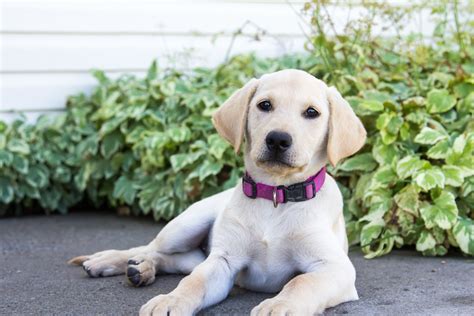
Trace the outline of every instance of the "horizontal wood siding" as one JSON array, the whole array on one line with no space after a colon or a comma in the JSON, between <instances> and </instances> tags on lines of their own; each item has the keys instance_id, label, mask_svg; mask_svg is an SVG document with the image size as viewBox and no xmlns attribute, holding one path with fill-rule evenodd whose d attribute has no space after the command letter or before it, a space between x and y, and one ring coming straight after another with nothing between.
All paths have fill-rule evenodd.
<instances>
[{"instance_id":1,"label":"horizontal wood siding","mask_svg":"<svg viewBox=\"0 0 474 316\"><path fill-rule=\"evenodd\" d=\"M212 1L110 0L39 0L35 1L9 0L0 1L1 14L0 31L1 61L0 72L0 119L12 120L15 111L25 111L29 117L34 118L43 112L54 112L63 109L68 95L83 91L88 93L96 82L88 72L93 68L103 69L114 76L127 72L143 74L153 59L158 59L160 66L184 69L200 66L214 66L225 61L234 33L241 28L243 34L237 37L230 51L231 55L252 51L262 56L275 56L304 50L305 34L310 32L306 17L300 15L304 1L254 0L241 1L237 0ZM359 14L362 8L356 6L349 9L343 0L330 8L336 22L336 30L341 31L347 17ZM412 30L430 29L431 25L421 25L421 16L411 24ZM393 35L395 30L382 30L388 35ZM254 38L256 33L261 33L259 39Z\"/></svg>"}]
</instances>

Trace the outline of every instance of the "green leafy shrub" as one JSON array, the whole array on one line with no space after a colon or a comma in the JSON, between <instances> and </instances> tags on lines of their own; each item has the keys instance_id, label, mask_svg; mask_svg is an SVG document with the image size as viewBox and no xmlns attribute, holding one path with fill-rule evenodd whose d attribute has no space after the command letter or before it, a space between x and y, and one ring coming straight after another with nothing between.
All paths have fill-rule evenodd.
<instances>
[{"instance_id":1,"label":"green leafy shrub","mask_svg":"<svg viewBox=\"0 0 474 316\"><path fill-rule=\"evenodd\" d=\"M418 7L393 8L370 2L366 3L367 14L347 23L345 35L334 33L325 1L316 1L305 5L315 30L309 43L310 54L287 56L276 59L261 59L251 55L239 56L214 69L197 69L187 72L160 70L154 62L145 78L125 76L113 81L97 70L93 73L100 83L90 96L80 94L69 98L66 113L56 118L42 117L34 127L21 121L0 125L0 213L5 214L40 207L47 211L66 212L68 208L86 199L98 207L107 205L135 214L153 214L156 219L170 219L194 201L234 185L242 174L242 161L212 127L210 116L229 95L252 77L285 68L303 68L338 88L346 96L368 131L368 140L361 152L328 171L338 179L345 201L344 213L351 245L360 243L368 258L389 253L394 246L413 245L426 255L444 255L450 247L456 247L466 254L474 255L474 121L474 57L472 24L460 30L457 3L440 2L431 9L438 19L433 40L424 42L419 35L383 37L372 34L373 16L380 16L399 28ZM453 12L454 18L450 19L446 12Z\"/></svg>"},{"instance_id":2,"label":"green leafy shrub","mask_svg":"<svg viewBox=\"0 0 474 316\"><path fill-rule=\"evenodd\" d=\"M154 62L144 79L126 75L116 80L109 80L101 70L93 72L99 83L90 96L82 94L70 97L67 103L67 113L56 118L42 117L34 127L19 120L8 126L2 123L0 133L0 166L2 170L0 177L0 214L40 207L48 212L55 211L65 213L68 208L86 199L97 207L104 205L120 208L121 212L151 214L157 219L171 219L193 202L199 199L235 185L242 172L242 158L236 156L228 144L216 134L209 117L231 93L242 86L250 77L284 68L307 68L308 57L295 56L272 60L257 59L253 56L240 56L215 69L196 69L190 73L160 70Z\"/></svg>"},{"instance_id":3,"label":"green leafy shrub","mask_svg":"<svg viewBox=\"0 0 474 316\"><path fill-rule=\"evenodd\" d=\"M457 1L427 1L395 8L379 2L365 2L365 11L357 19L348 21L343 35L337 34L325 1L314 1L306 5L314 30L310 48L320 62L310 71L336 85L346 96L368 131L368 140L361 152L340 164L332 173L338 180L345 197L345 214L350 242L354 244L360 243L368 258L386 254L395 246L416 245L416 249L427 255L444 255L450 246L459 247L465 253L474 255L474 214L472 208L474 204L474 121L474 68L473 23L469 17L474 11L471 3L461 8ZM436 23L433 38L425 38L419 34L399 35L413 14L429 8ZM386 23L377 26L381 29L396 29L399 33L392 38L375 34L375 16ZM463 17L467 20L461 29Z\"/></svg>"},{"instance_id":4,"label":"green leafy shrub","mask_svg":"<svg viewBox=\"0 0 474 316\"><path fill-rule=\"evenodd\" d=\"M19 120L8 126L0 121L0 215L4 215L9 211L16 214L22 213L24 209L40 207L47 212L54 211L65 213L68 208L78 203L82 198L81 190L74 186L73 180L76 169L72 160L74 151L76 150L77 136L71 133L72 129L65 127L63 117L59 118L53 122L46 117L42 117L34 126Z\"/></svg>"}]
</instances>

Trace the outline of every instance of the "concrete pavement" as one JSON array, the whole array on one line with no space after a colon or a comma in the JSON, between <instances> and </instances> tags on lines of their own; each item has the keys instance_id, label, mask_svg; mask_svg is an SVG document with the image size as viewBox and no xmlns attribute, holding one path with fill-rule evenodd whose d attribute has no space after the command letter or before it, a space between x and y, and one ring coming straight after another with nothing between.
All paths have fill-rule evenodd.
<instances>
[{"instance_id":1,"label":"concrete pavement","mask_svg":"<svg viewBox=\"0 0 474 316\"><path fill-rule=\"evenodd\" d=\"M75 213L65 216L34 216L0 219L0 315L136 315L141 305L154 296L171 291L183 276L160 276L153 285L142 288L134 288L128 285L124 276L90 279L81 268L66 265L66 260L76 255L87 254L106 249L122 249L147 243L156 235L162 225L143 218L121 217L107 213ZM347 314L362 315L474 315L474 259L458 256L439 258L425 258L413 251L399 250L383 258L367 260L357 251L351 252L350 256L357 270L357 284L360 300L340 305L327 311L325 315ZM235 287L229 298L220 304L201 312L200 315L248 315L253 306L272 295L251 292Z\"/></svg>"}]
</instances>

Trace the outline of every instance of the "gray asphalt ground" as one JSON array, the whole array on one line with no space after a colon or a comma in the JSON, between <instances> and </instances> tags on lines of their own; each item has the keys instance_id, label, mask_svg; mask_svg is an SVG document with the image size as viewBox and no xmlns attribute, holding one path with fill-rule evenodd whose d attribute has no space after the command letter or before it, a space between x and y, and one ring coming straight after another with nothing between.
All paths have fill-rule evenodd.
<instances>
[{"instance_id":1,"label":"gray asphalt ground","mask_svg":"<svg viewBox=\"0 0 474 316\"><path fill-rule=\"evenodd\" d=\"M35 216L0 219L0 315L136 315L141 305L154 296L171 291L183 276L160 276L152 286L141 288L134 288L128 285L124 276L90 279L81 268L66 265L66 260L74 256L112 248L121 249L144 244L153 238L162 226L145 218L120 217L110 214L77 213L65 216ZM364 259L360 253L356 251L349 254L357 270L357 285L360 301L343 304L326 311L325 315L347 314L358 315L474 315L474 259L457 256L441 258L426 258L412 251L395 251L387 257L371 260ZM270 295L234 288L229 298L220 304L201 312L200 315L247 315L253 307Z\"/></svg>"}]
</instances>

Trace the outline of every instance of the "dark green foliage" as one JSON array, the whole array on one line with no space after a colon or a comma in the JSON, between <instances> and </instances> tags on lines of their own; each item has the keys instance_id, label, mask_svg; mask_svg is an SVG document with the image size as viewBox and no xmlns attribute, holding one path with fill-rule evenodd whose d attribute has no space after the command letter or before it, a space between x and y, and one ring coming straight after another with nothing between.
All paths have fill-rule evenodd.
<instances>
[{"instance_id":1,"label":"dark green foliage","mask_svg":"<svg viewBox=\"0 0 474 316\"><path fill-rule=\"evenodd\" d=\"M196 69L185 73L159 69L154 62L145 78L125 76L113 81L97 70L93 73L100 83L90 96L80 94L69 98L66 113L54 119L43 117L33 126L17 121L9 125L0 123L0 214L39 206L47 212L64 211L86 198L97 206L106 205L128 210L134 214L153 214L156 219L174 217L192 202L235 185L242 172L242 159L236 156L230 146L216 134L210 119L213 112L231 93L253 77L284 68L304 69L338 88L351 104L368 131L368 140L362 151L329 171L337 178L345 199L345 216L351 245L359 243L369 258L386 254L395 246L412 245L427 255L444 255L450 247L458 247L466 254L474 255L474 157L474 61L472 25L466 24L461 31L457 22L459 9L447 2L439 2L433 9L438 25L432 40L423 42L420 36L388 38L372 35L370 21L349 22L344 35L331 33L325 1L316 1L306 6L314 27L308 54L287 56L276 59L261 59L251 55L239 56L214 69ZM369 3L366 8L369 16L377 15L399 24L418 8L405 6L403 12ZM451 20L446 12L455 14Z\"/></svg>"},{"instance_id":2,"label":"dark green foliage","mask_svg":"<svg viewBox=\"0 0 474 316\"><path fill-rule=\"evenodd\" d=\"M97 206L105 204L114 207L126 205L134 214L152 212L156 219L170 219L178 214L191 202L235 185L242 172L242 161L224 140L217 135L209 118L219 105L235 90L241 87L250 77L287 67L304 68L306 59L295 56L276 60L261 60L251 56L241 56L235 58L226 65L213 69L196 69L189 73L159 70L154 62L145 78L126 76L112 81L99 71L93 73L100 84L90 96L80 94L69 98L66 113L56 118L43 117L33 126L19 120L8 126L2 123L0 133L0 165L2 169L0 198L2 213L39 206L48 212L53 211L66 212L69 207L86 197Z\"/></svg>"}]
</instances>

